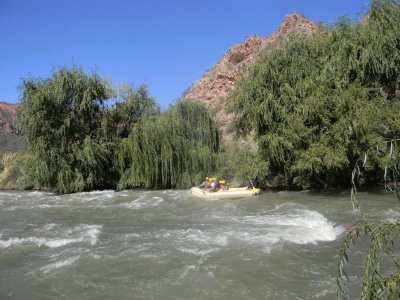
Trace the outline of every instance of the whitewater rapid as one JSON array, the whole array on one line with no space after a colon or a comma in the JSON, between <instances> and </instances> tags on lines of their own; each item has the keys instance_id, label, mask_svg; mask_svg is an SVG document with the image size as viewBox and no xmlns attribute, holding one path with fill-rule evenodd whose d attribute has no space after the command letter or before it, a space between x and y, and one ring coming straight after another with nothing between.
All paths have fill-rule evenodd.
<instances>
[{"instance_id":1,"label":"whitewater rapid","mask_svg":"<svg viewBox=\"0 0 400 300\"><path fill-rule=\"evenodd\" d=\"M71 299L114 296L119 299L146 298L162 299L169 298L181 299L196 298L257 299L263 295L272 298L290 299L300 289L300 298L332 298L335 292L335 271L337 252L346 229L339 224L354 220L355 216L346 194L324 195L316 193L267 193L251 199L228 201L205 201L191 198L188 191L100 191L66 195L59 195L34 191L30 192L0 191L0 298L31 299L57 298L66 295ZM393 206L386 210L371 209L369 213L372 217L391 220L400 218L400 210ZM281 284L289 280L290 284Z\"/></svg>"}]
</instances>

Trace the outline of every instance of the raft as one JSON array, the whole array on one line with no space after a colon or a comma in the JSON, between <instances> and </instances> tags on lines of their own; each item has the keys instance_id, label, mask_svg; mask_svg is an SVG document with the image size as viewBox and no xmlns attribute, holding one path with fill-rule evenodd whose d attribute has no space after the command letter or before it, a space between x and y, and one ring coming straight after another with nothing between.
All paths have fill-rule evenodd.
<instances>
[{"instance_id":1,"label":"raft","mask_svg":"<svg viewBox=\"0 0 400 300\"><path fill-rule=\"evenodd\" d=\"M230 188L227 190L219 190L214 192L209 190L205 190L198 187L192 187L191 190L191 195L194 197L206 199L234 199L248 197L258 195L261 191L260 189L243 187L244 188Z\"/></svg>"}]
</instances>

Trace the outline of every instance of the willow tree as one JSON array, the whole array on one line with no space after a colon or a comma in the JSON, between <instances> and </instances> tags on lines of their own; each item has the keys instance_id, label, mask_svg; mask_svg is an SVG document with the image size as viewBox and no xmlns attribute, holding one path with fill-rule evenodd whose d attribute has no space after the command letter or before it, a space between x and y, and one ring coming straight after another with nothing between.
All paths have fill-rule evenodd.
<instances>
[{"instance_id":1,"label":"willow tree","mask_svg":"<svg viewBox=\"0 0 400 300\"><path fill-rule=\"evenodd\" d=\"M323 31L310 38L292 35L281 44L265 50L252 69L238 83L236 89L230 97L229 110L237 114L233 126L238 132L245 134L252 132L257 142L260 155L269 167L269 172L266 176L267 180L290 187L322 187L348 185L353 167L357 158L373 145L400 135L399 97L400 75L400 8L398 0L372 1L370 9L361 23L357 24L342 22L335 24L330 32ZM367 181L377 177L378 162L365 176Z\"/></svg>"},{"instance_id":2,"label":"willow tree","mask_svg":"<svg viewBox=\"0 0 400 300\"><path fill-rule=\"evenodd\" d=\"M101 130L102 116L105 110L105 101L110 95L110 90L106 82L95 73L88 75L79 67L74 66L70 68L63 67L54 71L48 79L38 79L30 78L24 79L20 88L22 92L19 105L19 128L23 133L32 156L28 167L27 174L36 187L49 188L61 192L75 192L87 189L108 187L115 185L111 172L113 144L102 137Z\"/></svg>"},{"instance_id":3,"label":"willow tree","mask_svg":"<svg viewBox=\"0 0 400 300\"><path fill-rule=\"evenodd\" d=\"M146 188L185 188L199 182L201 178L215 169L215 156L219 148L219 138L217 130L210 114L203 106L197 103L180 101L161 114L140 119L140 121L134 124L128 137L122 140L117 156L116 164L121 176L118 189L137 187Z\"/></svg>"}]
</instances>

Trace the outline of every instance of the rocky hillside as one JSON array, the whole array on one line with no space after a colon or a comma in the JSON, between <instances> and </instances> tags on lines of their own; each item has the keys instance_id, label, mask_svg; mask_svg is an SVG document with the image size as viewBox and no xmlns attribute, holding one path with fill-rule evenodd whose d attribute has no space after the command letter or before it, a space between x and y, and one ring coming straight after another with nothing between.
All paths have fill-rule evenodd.
<instances>
[{"instance_id":1,"label":"rocky hillside","mask_svg":"<svg viewBox=\"0 0 400 300\"><path fill-rule=\"evenodd\" d=\"M10 152L17 152L24 151L26 147L21 137L20 137L16 128L16 111L17 107L16 104L11 104L3 102L0 102L0 153L5 151Z\"/></svg>"},{"instance_id":2,"label":"rocky hillside","mask_svg":"<svg viewBox=\"0 0 400 300\"><path fill-rule=\"evenodd\" d=\"M211 68L183 94L183 99L190 100L200 101L210 108L216 111L216 120L222 131L222 135L225 140L230 138L226 131L226 125L234 116L226 114L224 107L227 95L231 92L242 73L252 65L259 54L272 43L277 43L290 33L298 33L307 36L311 35L318 30L317 24L305 19L301 14L292 14L285 17L277 29L270 35L264 38L257 35L251 36L245 39L242 43L235 45L227 51L217 63Z\"/></svg>"}]
</instances>

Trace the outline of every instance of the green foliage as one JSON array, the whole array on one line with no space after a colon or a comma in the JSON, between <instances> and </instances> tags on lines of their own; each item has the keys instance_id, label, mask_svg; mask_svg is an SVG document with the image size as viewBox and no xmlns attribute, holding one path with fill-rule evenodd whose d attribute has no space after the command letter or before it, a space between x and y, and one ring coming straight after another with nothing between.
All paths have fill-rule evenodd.
<instances>
[{"instance_id":1,"label":"green foliage","mask_svg":"<svg viewBox=\"0 0 400 300\"><path fill-rule=\"evenodd\" d=\"M149 95L146 86L142 85L135 89L133 86L123 85L119 85L117 92L117 101L114 106L107 110L107 115L103 115L102 126L103 130L106 136L113 139L118 138L127 138L133 125L138 122L141 118L150 117L148 116L159 114L159 109L154 100Z\"/></svg>"},{"instance_id":2,"label":"green foliage","mask_svg":"<svg viewBox=\"0 0 400 300\"><path fill-rule=\"evenodd\" d=\"M122 85L117 92L117 102L112 106L106 106L105 102L110 96L115 94L97 74L86 75L79 67L57 69L47 80L25 79L21 87L22 94L19 112L20 128L25 135L29 149L32 155L27 163L27 177L32 182L34 187L51 189L64 193L100 188L126 188L130 187L157 188L188 187L215 168L215 156L219 146L218 133L210 115L206 109L198 104L180 102L162 114L144 86L137 88Z\"/></svg>"},{"instance_id":3,"label":"green foliage","mask_svg":"<svg viewBox=\"0 0 400 300\"><path fill-rule=\"evenodd\" d=\"M349 295L347 286L348 278L346 271L347 266L349 263L348 253L353 250L358 240L364 237L369 240L369 246L366 255L361 286L360 299L399 299L400 293L400 263L396 246L398 246L400 234L400 222L396 221L391 221L379 223L372 223L367 221L356 198L357 186L362 173L369 168L370 162L374 163L376 157L382 158L379 161L383 164L385 185L387 189L395 193L399 200L400 188L399 184L400 176L400 150L399 145L400 139L394 139L396 140L386 141L371 148L362 156L358 159L352 173L352 184L351 199L354 207L360 213L361 219L360 223L352 230L347 235L342 244L339 254L337 281L337 299L348 299ZM393 266L388 270L382 270L381 263L384 259L388 260Z\"/></svg>"},{"instance_id":4,"label":"green foliage","mask_svg":"<svg viewBox=\"0 0 400 300\"><path fill-rule=\"evenodd\" d=\"M355 246L357 240L364 236L369 238L370 243L366 256L360 295L360 299L398 299L400 292L400 268L398 256L395 252L394 244L399 237L400 231L400 222L373 224L362 221L359 225L348 233L344 241L340 250L340 257L338 267L338 272L337 281L338 285L337 296L338 299L349 299L347 288L347 284L348 278L345 269L349 263L348 254ZM392 263L396 271L388 274L384 274L379 265L384 258L388 258Z\"/></svg>"},{"instance_id":5,"label":"green foliage","mask_svg":"<svg viewBox=\"0 0 400 300\"><path fill-rule=\"evenodd\" d=\"M32 187L32 185L27 177L25 171L30 157L27 153L5 152L0 154L0 189L26 189Z\"/></svg>"},{"instance_id":6,"label":"green foliage","mask_svg":"<svg viewBox=\"0 0 400 300\"><path fill-rule=\"evenodd\" d=\"M131 132L127 138L123 139L117 154L117 160L116 164L120 173L121 179L118 185L119 189L136 187L147 188L186 188L198 183L203 176L212 172L215 167L215 156L219 148L219 136L209 112L201 104L190 102L178 102L162 114L142 119L138 122L133 124Z\"/></svg>"},{"instance_id":7,"label":"green foliage","mask_svg":"<svg viewBox=\"0 0 400 300\"><path fill-rule=\"evenodd\" d=\"M53 72L50 78L44 80L29 78L24 80L20 88L22 92L19 107L19 128L24 134L32 156L28 165L27 174L36 187L50 188L63 193L80 191L91 188L113 186L114 182L111 165L114 144L106 140L101 130L101 123L105 108L105 100L109 98L110 90L106 82L100 79L96 73L87 76L82 69L75 66L71 68L61 68Z\"/></svg>"},{"instance_id":8,"label":"green foliage","mask_svg":"<svg viewBox=\"0 0 400 300\"><path fill-rule=\"evenodd\" d=\"M284 178L286 186L292 188L309 186L314 187L343 186L348 184L355 160L370 147L382 141L399 136L400 130L400 118L398 114L400 103L398 94L400 77L400 9L397 1L381 1L380 5L374 4L361 24L344 24L342 20L339 26L334 26L330 34L322 33L312 38L292 36L282 44L266 51L249 72L238 84L237 88L231 96L228 109L238 114L233 126L241 134L254 133L260 154L270 167L270 173L266 179L272 181L278 177Z\"/></svg>"},{"instance_id":9,"label":"green foliage","mask_svg":"<svg viewBox=\"0 0 400 300\"><path fill-rule=\"evenodd\" d=\"M233 141L225 143L218 156L217 171L216 176L228 180L231 185L236 186L246 185L249 183L248 179L249 177L256 178L264 178L268 175L269 169L267 162L262 159L256 149L256 145L251 142L243 140L239 143Z\"/></svg>"}]
</instances>

